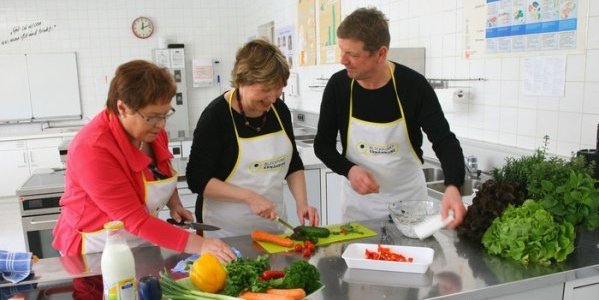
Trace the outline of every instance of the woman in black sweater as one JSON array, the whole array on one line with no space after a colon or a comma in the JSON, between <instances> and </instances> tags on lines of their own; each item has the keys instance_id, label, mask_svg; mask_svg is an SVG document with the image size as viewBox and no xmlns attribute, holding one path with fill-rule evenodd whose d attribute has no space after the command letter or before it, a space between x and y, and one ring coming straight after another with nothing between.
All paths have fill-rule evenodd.
<instances>
[{"instance_id":1,"label":"woman in black sweater","mask_svg":"<svg viewBox=\"0 0 599 300\"><path fill-rule=\"evenodd\" d=\"M286 219L283 197L284 182L286 180L296 203L298 217L302 225L307 219L311 225L319 224L317 209L308 205L303 165L296 148L292 128L290 112L282 100L278 98L289 77L289 70L285 58L276 47L262 40L253 40L238 51L232 75L233 88L212 101L202 114L196 126L186 174L188 185L191 191L198 194L196 205L196 219L218 226L223 230L204 234L211 236L225 237L249 234L251 230L259 229L271 231L283 231L273 219L277 216Z\"/></svg>"}]
</instances>

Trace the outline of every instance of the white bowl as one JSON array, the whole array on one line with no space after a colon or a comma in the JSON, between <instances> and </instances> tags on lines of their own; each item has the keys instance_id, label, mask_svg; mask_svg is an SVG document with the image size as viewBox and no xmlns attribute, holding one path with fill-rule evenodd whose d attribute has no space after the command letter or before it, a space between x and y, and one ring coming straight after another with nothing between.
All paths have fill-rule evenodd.
<instances>
[{"instance_id":1,"label":"white bowl","mask_svg":"<svg viewBox=\"0 0 599 300\"><path fill-rule=\"evenodd\" d=\"M365 254L365 250L377 252L378 244L358 243L351 243L343 252L342 257L350 268L398 272L417 273L425 273L433 260L434 254L434 250L427 247L419 247L388 245L380 245L389 249L395 253L401 254L407 257L413 258L413 262L402 262L367 259Z\"/></svg>"},{"instance_id":2,"label":"white bowl","mask_svg":"<svg viewBox=\"0 0 599 300\"><path fill-rule=\"evenodd\" d=\"M347 268L343 277L343 281L350 283L364 284L381 286L398 287L405 287L412 288L427 287L432 284L432 272L426 272L422 274L417 273L393 272L375 270L371 270L352 268Z\"/></svg>"},{"instance_id":3,"label":"white bowl","mask_svg":"<svg viewBox=\"0 0 599 300\"><path fill-rule=\"evenodd\" d=\"M440 212L440 206L438 201L430 200L401 200L390 204L388 208L389 208L390 215L395 225L401 232L404 235L411 238L417 238L419 237L414 230L414 226L418 225L427 219L427 218L437 214Z\"/></svg>"}]
</instances>

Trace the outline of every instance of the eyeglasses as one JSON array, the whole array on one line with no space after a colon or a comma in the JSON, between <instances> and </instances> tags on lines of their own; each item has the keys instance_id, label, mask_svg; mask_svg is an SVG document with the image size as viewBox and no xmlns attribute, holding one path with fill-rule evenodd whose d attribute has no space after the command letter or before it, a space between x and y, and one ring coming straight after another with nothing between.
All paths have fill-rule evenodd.
<instances>
[{"instance_id":1,"label":"eyeglasses","mask_svg":"<svg viewBox=\"0 0 599 300\"><path fill-rule=\"evenodd\" d=\"M148 124L155 125L159 123L161 121L165 121L173 115L176 111L175 109L171 107L169 111L165 114L164 115L150 116L146 116L139 111L136 111Z\"/></svg>"}]
</instances>

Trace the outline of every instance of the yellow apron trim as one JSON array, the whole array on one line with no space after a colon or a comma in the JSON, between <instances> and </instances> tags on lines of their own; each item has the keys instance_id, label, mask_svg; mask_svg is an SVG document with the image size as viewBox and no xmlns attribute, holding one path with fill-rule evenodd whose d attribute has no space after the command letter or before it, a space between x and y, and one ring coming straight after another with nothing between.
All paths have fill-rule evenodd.
<instances>
[{"instance_id":1,"label":"yellow apron trim","mask_svg":"<svg viewBox=\"0 0 599 300\"><path fill-rule=\"evenodd\" d=\"M89 232L78 231L82 236L81 249L81 253L82 255L86 254L86 250L85 252L86 246L86 241L85 236L88 235L96 235L100 234L104 232L104 229L100 229L100 230Z\"/></svg>"},{"instance_id":2,"label":"yellow apron trim","mask_svg":"<svg viewBox=\"0 0 599 300\"><path fill-rule=\"evenodd\" d=\"M228 181L234 172L237 168L240 160L240 154L242 150L241 147L240 143L238 142L239 138L239 136L237 128L234 119L232 104L232 98L234 94L234 93L238 92L238 89L234 89L230 94L228 99L227 100L228 104L229 104L231 119L233 124L236 137L236 142L238 146L238 152L235 163L232 170L229 174L225 179L224 182Z\"/></svg>"},{"instance_id":3,"label":"yellow apron trim","mask_svg":"<svg viewBox=\"0 0 599 300\"><path fill-rule=\"evenodd\" d=\"M153 181L151 182L160 183L168 182L172 181L176 181L178 177L178 172L170 166L169 162L169 166L173 175L170 177ZM144 170L141 171L142 180L144 187L144 196L143 203L146 203L146 198L148 194L148 191L149 185L146 184L147 180L144 173Z\"/></svg>"},{"instance_id":4,"label":"yellow apron trim","mask_svg":"<svg viewBox=\"0 0 599 300\"><path fill-rule=\"evenodd\" d=\"M234 89L230 94L227 100L230 110L229 110L234 127L236 137L236 141L238 141L240 138L234 119L233 113L232 102L233 95L238 92L238 89ZM240 160L240 156L243 150L241 145L237 142L238 148L238 152L234 166L229 175L225 178L224 182L227 182L235 172L238 166ZM282 130L285 131L280 117L274 105L270 105L280 125ZM254 137L245 139L251 140L265 138L271 135L278 133L278 132L274 132L267 134L261 135ZM286 133L285 135L290 142L291 141Z\"/></svg>"},{"instance_id":5,"label":"yellow apron trim","mask_svg":"<svg viewBox=\"0 0 599 300\"><path fill-rule=\"evenodd\" d=\"M393 84L400 110L402 115L402 119L405 124L404 128L406 135L408 138L407 140L409 144L413 154L415 158L419 161L422 166L422 162L415 151L410 138L407 123L407 118L404 112L403 107L400 100L398 90L397 92L396 82L392 66L393 64L390 62L388 62L389 69L391 73Z\"/></svg>"},{"instance_id":6,"label":"yellow apron trim","mask_svg":"<svg viewBox=\"0 0 599 300\"><path fill-rule=\"evenodd\" d=\"M407 137L407 140L410 146L412 153L418 162L419 161L421 165L422 162L415 151L411 141L407 127L407 119L402 106L397 89L393 70L392 63L388 61L388 65L391 76L396 97L401 113L401 117L394 121L386 123L379 123L381 126L385 124L389 124L401 122L405 123L404 129ZM349 117L351 120L353 113L353 87L355 80L353 78L350 87L350 100ZM365 121L355 118L359 123L360 121L366 124L378 124L374 123ZM346 139L346 146L349 142L349 134L347 134ZM349 126L350 122L348 120L348 124L345 132L349 132Z\"/></svg>"}]
</instances>

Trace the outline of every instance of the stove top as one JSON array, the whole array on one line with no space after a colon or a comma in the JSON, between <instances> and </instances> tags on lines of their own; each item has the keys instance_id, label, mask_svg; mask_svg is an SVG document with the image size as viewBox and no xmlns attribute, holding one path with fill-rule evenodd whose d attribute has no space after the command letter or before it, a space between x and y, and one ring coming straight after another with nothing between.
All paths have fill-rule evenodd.
<instances>
[{"instance_id":1,"label":"stove top","mask_svg":"<svg viewBox=\"0 0 599 300\"><path fill-rule=\"evenodd\" d=\"M44 194L59 193L64 192L65 178L65 169L56 169L48 173L44 173L34 174L16 191L16 195L21 197L28 196Z\"/></svg>"}]
</instances>

